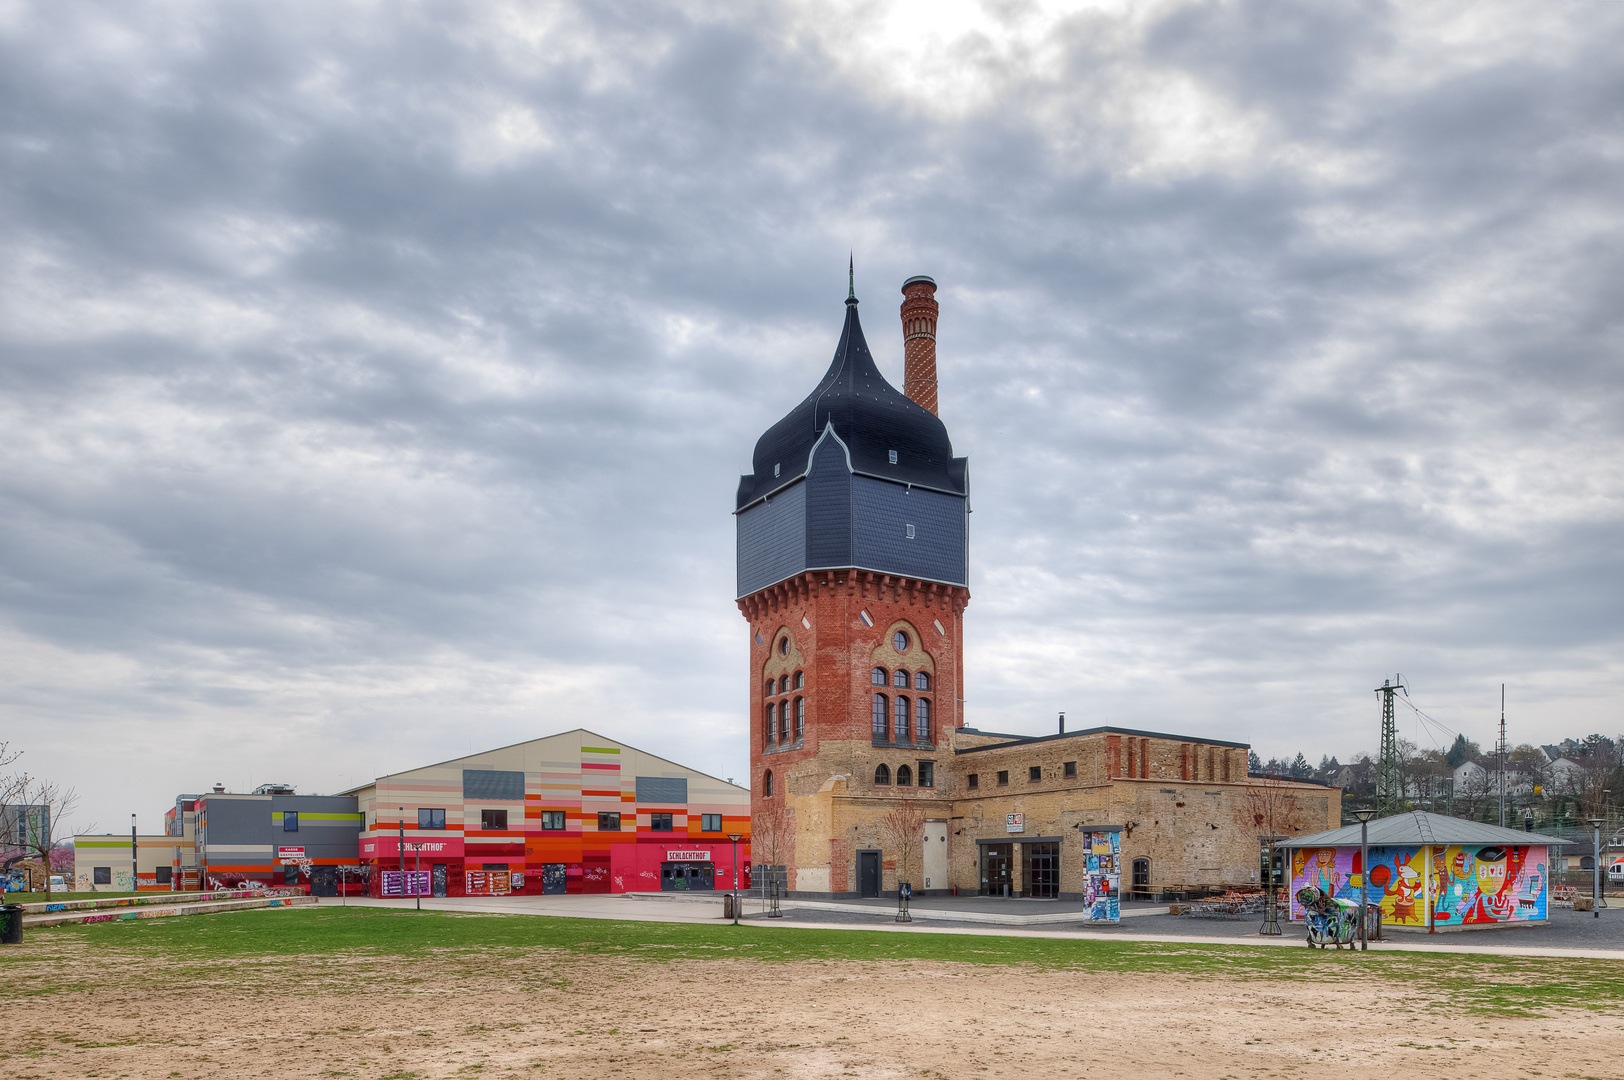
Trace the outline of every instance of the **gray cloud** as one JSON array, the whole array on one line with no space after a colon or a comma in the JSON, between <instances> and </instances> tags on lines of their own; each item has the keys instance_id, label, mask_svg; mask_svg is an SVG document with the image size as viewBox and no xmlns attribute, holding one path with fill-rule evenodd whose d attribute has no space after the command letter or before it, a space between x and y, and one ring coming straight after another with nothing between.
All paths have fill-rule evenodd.
<instances>
[{"instance_id":1,"label":"gray cloud","mask_svg":"<svg viewBox=\"0 0 1624 1080\"><path fill-rule=\"evenodd\" d=\"M1039 730L1055 712L1345 755L1375 742L1373 684L1402 668L1432 714L1482 738L1504 679L1527 740L1621 727L1621 231L1616 7L1165 5L1128 15L993 8L928 48L874 24L794 7L338 10L317 5L195 10L95 4L21 6L0 24L0 672L0 713L34 764L95 792L87 815L105 824L201 785L282 778L326 790L409 764L581 724L729 776L745 771L745 636L732 600L730 492L758 434L813 384L838 336L845 253L855 247L870 345L900 380L895 286L916 271L941 281L943 415L974 473L969 715L990 729Z\"/></svg>"}]
</instances>

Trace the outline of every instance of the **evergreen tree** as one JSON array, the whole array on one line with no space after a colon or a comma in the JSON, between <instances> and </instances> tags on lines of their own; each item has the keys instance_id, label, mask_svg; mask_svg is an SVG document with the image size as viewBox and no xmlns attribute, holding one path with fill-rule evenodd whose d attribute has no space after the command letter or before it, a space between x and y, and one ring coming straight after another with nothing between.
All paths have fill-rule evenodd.
<instances>
[{"instance_id":1,"label":"evergreen tree","mask_svg":"<svg viewBox=\"0 0 1624 1080\"><path fill-rule=\"evenodd\" d=\"M1294 779L1308 779L1312 777L1314 771L1303 753L1299 752L1289 768L1290 776Z\"/></svg>"},{"instance_id":2,"label":"evergreen tree","mask_svg":"<svg viewBox=\"0 0 1624 1080\"><path fill-rule=\"evenodd\" d=\"M1482 756L1482 752L1478 744L1469 740L1463 735L1457 735L1454 742L1446 753L1445 760L1450 769L1454 769L1470 760L1476 760Z\"/></svg>"},{"instance_id":3,"label":"evergreen tree","mask_svg":"<svg viewBox=\"0 0 1624 1080\"><path fill-rule=\"evenodd\" d=\"M1248 771L1250 776L1259 776L1263 774L1263 763L1258 753L1254 750L1249 750L1248 755Z\"/></svg>"}]
</instances>

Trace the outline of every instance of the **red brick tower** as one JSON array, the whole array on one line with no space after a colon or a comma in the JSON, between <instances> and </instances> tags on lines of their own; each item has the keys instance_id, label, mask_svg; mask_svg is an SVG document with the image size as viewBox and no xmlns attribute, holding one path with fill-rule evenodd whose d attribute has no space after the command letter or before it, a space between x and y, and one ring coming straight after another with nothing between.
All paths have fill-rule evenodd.
<instances>
[{"instance_id":1,"label":"red brick tower","mask_svg":"<svg viewBox=\"0 0 1624 1080\"><path fill-rule=\"evenodd\" d=\"M905 298L900 308L905 348L903 394L933 414L938 414L938 397L936 351L936 327L939 304L933 299L937 285L929 276L917 275L904 282L902 289Z\"/></svg>"},{"instance_id":2,"label":"red brick tower","mask_svg":"<svg viewBox=\"0 0 1624 1080\"><path fill-rule=\"evenodd\" d=\"M756 867L782 866L788 889L800 895L869 895L898 873L880 852L881 819L897 806L911 802L945 830L956 729L963 727L963 613L968 603L968 472L935 412L933 281L913 277L904 314L919 304L917 319L928 320L927 398L901 395L878 371L864 341L853 288L847 297L845 326L830 369L804 401L764 433L755 448L752 473L741 478L736 506L738 607L750 623L752 855ZM944 883L947 870L927 864L916 870L933 891ZM943 854L942 831L928 853ZM909 364L915 364L914 338L909 337Z\"/></svg>"}]
</instances>

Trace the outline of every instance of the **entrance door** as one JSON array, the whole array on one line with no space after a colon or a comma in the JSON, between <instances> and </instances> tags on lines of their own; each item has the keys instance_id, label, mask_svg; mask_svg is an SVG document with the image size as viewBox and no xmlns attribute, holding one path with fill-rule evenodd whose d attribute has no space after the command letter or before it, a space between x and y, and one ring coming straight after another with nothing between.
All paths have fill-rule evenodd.
<instances>
[{"instance_id":1,"label":"entrance door","mask_svg":"<svg viewBox=\"0 0 1624 1080\"><path fill-rule=\"evenodd\" d=\"M432 895L436 897L447 897L448 873L447 864L434 864L431 869Z\"/></svg>"},{"instance_id":2,"label":"entrance door","mask_svg":"<svg viewBox=\"0 0 1624 1080\"><path fill-rule=\"evenodd\" d=\"M1149 877L1149 859L1139 858L1132 861L1132 890L1137 895L1148 895L1150 882Z\"/></svg>"},{"instance_id":3,"label":"entrance door","mask_svg":"<svg viewBox=\"0 0 1624 1080\"><path fill-rule=\"evenodd\" d=\"M678 868L682 873L686 882L680 887L690 891L713 891L715 887L715 871L713 863L692 863L690 864L678 864Z\"/></svg>"},{"instance_id":4,"label":"entrance door","mask_svg":"<svg viewBox=\"0 0 1624 1080\"><path fill-rule=\"evenodd\" d=\"M567 864L542 864L541 871L542 889L543 895L559 895L567 893Z\"/></svg>"},{"instance_id":5,"label":"entrance door","mask_svg":"<svg viewBox=\"0 0 1624 1080\"><path fill-rule=\"evenodd\" d=\"M858 855L858 890L861 898L876 898L880 897L881 879L881 866L880 851L860 851Z\"/></svg>"},{"instance_id":6,"label":"entrance door","mask_svg":"<svg viewBox=\"0 0 1624 1080\"><path fill-rule=\"evenodd\" d=\"M310 878L311 895L321 897L333 897L338 895L338 879L337 868L333 866L314 866L311 871Z\"/></svg>"},{"instance_id":7,"label":"entrance door","mask_svg":"<svg viewBox=\"0 0 1624 1080\"><path fill-rule=\"evenodd\" d=\"M1059 844L1023 844L1024 876L1026 887L1026 895L1033 898L1058 899L1060 861Z\"/></svg>"},{"instance_id":8,"label":"entrance door","mask_svg":"<svg viewBox=\"0 0 1624 1080\"><path fill-rule=\"evenodd\" d=\"M1003 897L1012 882L1011 865L1013 854L1012 844L981 844L981 895Z\"/></svg>"}]
</instances>

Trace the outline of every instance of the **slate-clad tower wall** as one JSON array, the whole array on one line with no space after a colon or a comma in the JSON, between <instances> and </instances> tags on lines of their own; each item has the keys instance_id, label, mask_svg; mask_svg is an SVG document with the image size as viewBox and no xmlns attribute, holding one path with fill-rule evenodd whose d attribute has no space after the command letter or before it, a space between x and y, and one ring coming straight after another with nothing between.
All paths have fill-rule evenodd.
<instances>
[{"instance_id":1,"label":"slate-clad tower wall","mask_svg":"<svg viewBox=\"0 0 1624 1080\"><path fill-rule=\"evenodd\" d=\"M875 818L907 799L935 820L947 818L946 785L955 731L962 723L963 612L968 602L968 476L966 459L955 457L945 428L934 412L934 300L931 304L930 407L897 391L878 371L863 337L855 296L848 296L844 328L831 366L810 394L757 441L751 474L741 477L737 501L737 603L750 624L751 755L757 867L784 866L789 888L800 895L857 892L861 850ZM762 835L763 817L780 820L784 840L778 853ZM868 782L882 765L887 776L908 780L878 791Z\"/></svg>"}]
</instances>

